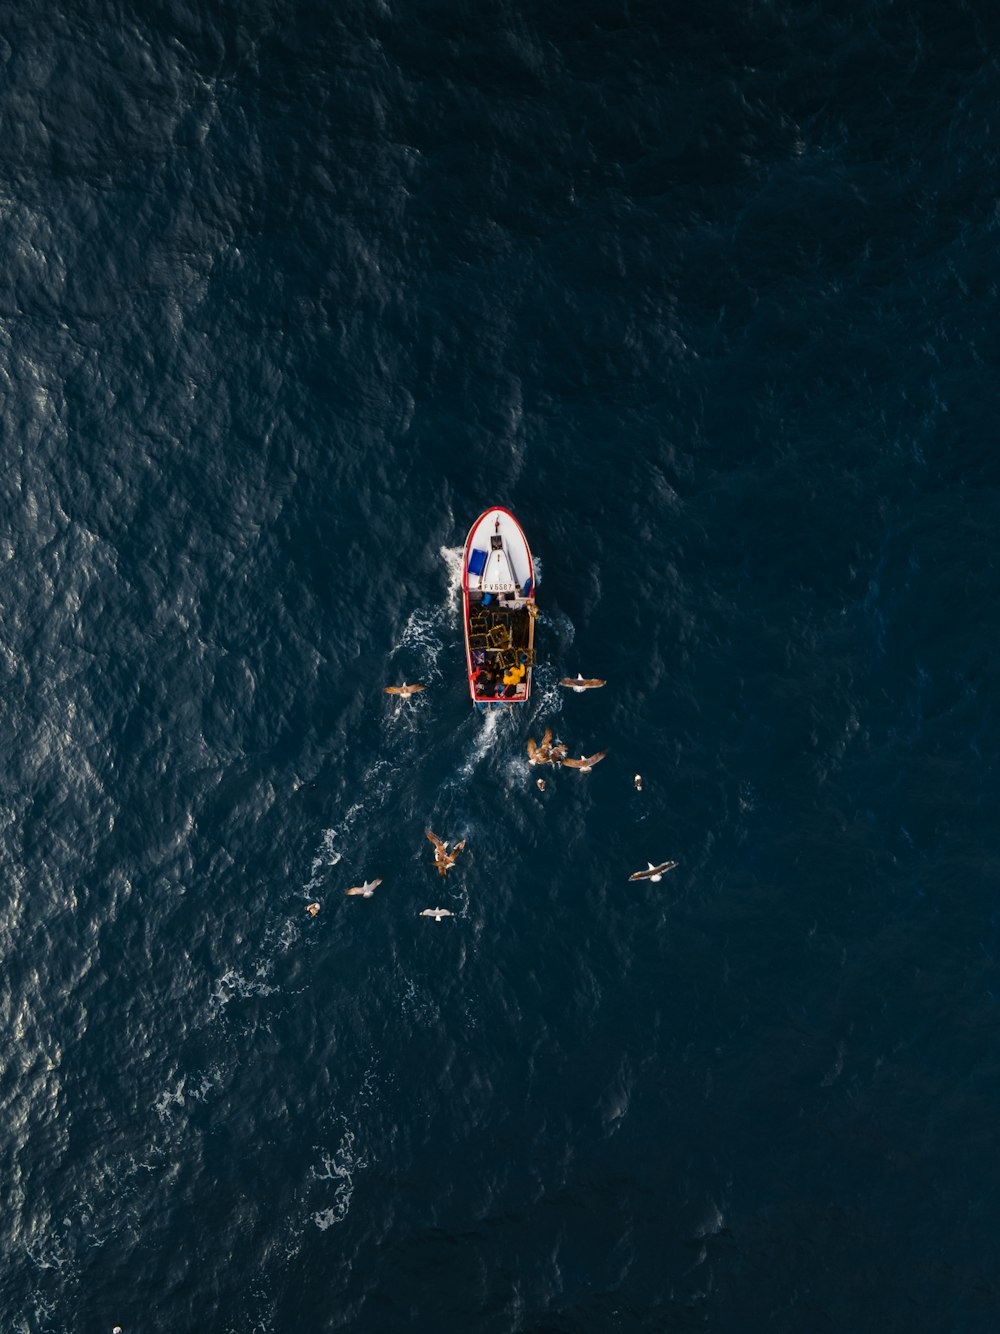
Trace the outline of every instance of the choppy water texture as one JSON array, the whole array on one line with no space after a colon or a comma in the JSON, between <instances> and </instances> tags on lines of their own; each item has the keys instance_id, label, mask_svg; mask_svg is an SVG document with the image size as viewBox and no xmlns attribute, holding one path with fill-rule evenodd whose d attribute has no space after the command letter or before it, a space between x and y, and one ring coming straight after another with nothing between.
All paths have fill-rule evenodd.
<instances>
[{"instance_id":1,"label":"choppy water texture","mask_svg":"<svg viewBox=\"0 0 1000 1334\"><path fill-rule=\"evenodd\" d=\"M453 4L30 6L14 0L0 42L0 378L5 524L0 539L3 782L0 899L2 1328L35 1334L137 1331L603 1334L607 1331L984 1333L999 1328L996 1134L998 1103L996 376L1000 21L991 7L949 3ZM492 502L516 512L541 563L538 686L526 710L481 718L469 707L462 666L457 563L468 523ZM553 772L539 794L524 748L549 723L574 752L610 749L594 773ZM469 845L446 882L433 872L426 826ZM660 884L627 882L635 868L668 857L681 865ZM606 676L603 692L561 696L558 675ZM405 707L380 692L402 678L430 687ZM343 896L363 876L384 878L371 900ZM438 925L416 914L439 903L456 915Z\"/></svg>"}]
</instances>

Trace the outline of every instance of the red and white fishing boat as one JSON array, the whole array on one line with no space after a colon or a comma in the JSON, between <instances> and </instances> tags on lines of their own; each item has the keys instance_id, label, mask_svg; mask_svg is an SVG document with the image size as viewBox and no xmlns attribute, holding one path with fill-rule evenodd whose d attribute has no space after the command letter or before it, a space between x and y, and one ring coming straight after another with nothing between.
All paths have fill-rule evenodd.
<instances>
[{"instance_id":1,"label":"red and white fishing boat","mask_svg":"<svg viewBox=\"0 0 1000 1334\"><path fill-rule=\"evenodd\" d=\"M525 702L530 696L534 655L533 646L536 609L534 569L529 544L517 520L506 508L496 506L484 512L472 525L465 546L463 561L463 616L470 697L477 706Z\"/></svg>"}]
</instances>

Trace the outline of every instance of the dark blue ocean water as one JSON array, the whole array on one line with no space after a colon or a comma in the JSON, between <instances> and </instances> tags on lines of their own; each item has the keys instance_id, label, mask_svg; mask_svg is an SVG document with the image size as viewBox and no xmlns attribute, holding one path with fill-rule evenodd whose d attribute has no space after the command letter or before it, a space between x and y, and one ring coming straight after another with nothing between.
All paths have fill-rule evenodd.
<instances>
[{"instance_id":1,"label":"dark blue ocean water","mask_svg":"<svg viewBox=\"0 0 1000 1334\"><path fill-rule=\"evenodd\" d=\"M997 1126L1000 1100L997 448L1000 12L985 4L745 0L740 3L246 3L44 6L12 0L0 31L0 267L2 807L0 907L2 1329L25 1334L348 1331L352 1334L984 1333L1000 1328ZM458 592L460 548L471 520L495 502L515 511L540 562L537 682L529 707L480 718L466 696ZM550 772L540 794L524 748L547 724L576 752L609 749L594 773ZM446 882L434 872L426 827L468 846ZM556 678L579 671L608 679L603 691L564 696ZM636 867L670 857L681 865L659 884L627 882ZM381 692L403 678L429 687L405 707ZM384 879L371 900L343 896L364 876ZM416 914L439 903L456 915L437 925Z\"/></svg>"}]
</instances>

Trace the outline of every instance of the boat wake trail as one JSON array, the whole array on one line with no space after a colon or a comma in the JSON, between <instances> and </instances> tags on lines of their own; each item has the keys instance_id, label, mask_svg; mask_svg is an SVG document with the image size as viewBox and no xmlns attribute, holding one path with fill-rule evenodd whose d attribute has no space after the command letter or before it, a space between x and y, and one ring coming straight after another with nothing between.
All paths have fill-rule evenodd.
<instances>
[{"instance_id":1,"label":"boat wake trail","mask_svg":"<svg viewBox=\"0 0 1000 1334\"><path fill-rule=\"evenodd\" d=\"M531 725L544 726L546 720L562 711L564 694L558 683L558 673L552 665L546 664L535 670L533 677L533 698L534 706L531 713Z\"/></svg>"},{"instance_id":2,"label":"boat wake trail","mask_svg":"<svg viewBox=\"0 0 1000 1334\"><path fill-rule=\"evenodd\" d=\"M324 830L318 847L311 862L309 878L302 888L307 896L314 894L322 885L328 871L341 861L343 854L342 847L348 840L359 819L363 816L366 821L384 805L391 791L389 779L394 766L384 759L379 759L368 768L361 781L362 793L336 824Z\"/></svg>"},{"instance_id":3,"label":"boat wake trail","mask_svg":"<svg viewBox=\"0 0 1000 1334\"><path fill-rule=\"evenodd\" d=\"M332 1150L319 1149L321 1166L311 1168L312 1180L318 1183L331 1182L333 1188L322 1191L328 1198L326 1203L311 1214L312 1222L322 1231L343 1221L349 1210L354 1190L354 1176L357 1171L368 1166L368 1162L355 1147L356 1137L345 1118L338 1145Z\"/></svg>"},{"instance_id":4,"label":"boat wake trail","mask_svg":"<svg viewBox=\"0 0 1000 1334\"><path fill-rule=\"evenodd\" d=\"M319 892L329 871L339 863L356 827L370 825L393 793L395 776L411 768L422 748L432 709L426 697L419 694L391 704L384 695L377 700L377 707L385 706L380 725L380 755L365 770L354 787L356 798L337 822L324 830L310 866L309 877L301 889L307 897ZM438 663L443 649L453 641L460 621L460 598L463 547L439 548L447 581L440 601L413 609L398 643L393 646L388 659L397 676L404 667L410 679L432 685L443 677Z\"/></svg>"},{"instance_id":5,"label":"boat wake trail","mask_svg":"<svg viewBox=\"0 0 1000 1334\"><path fill-rule=\"evenodd\" d=\"M420 605L411 611L399 640L391 650L390 659L402 658L403 665L412 660L417 680L439 681L442 675L438 662L442 651L461 624L459 592L461 588L463 547L440 547L440 554L445 567L447 584L443 599L436 604Z\"/></svg>"},{"instance_id":6,"label":"boat wake trail","mask_svg":"<svg viewBox=\"0 0 1000 1334\"><path fill-rule=\"evenodd\" d=\"M510 720L508 711L497 708L486 712L477 730L468 753L456 776L455 782L462 782L471 778L485 757L493 752L499 737L501 745L505 735L510 733Z\"/></svg>"},{"instance_id":7,"label":"boat wake trail","mask_svg":"<svg viewBox=\"0 0 1000 1334\"><path fill-rule=\"evenodd\" d=\"M481 717L475 717L469 721L474 730L465 757L451 778L445 782L445 787L460 788L467 786L474 777L484 761L489 759L494 769L498 768L508 759L513 766L519 758L523 720L518 706L500 706L487 709Z\"/></svg>"}]
</instances>

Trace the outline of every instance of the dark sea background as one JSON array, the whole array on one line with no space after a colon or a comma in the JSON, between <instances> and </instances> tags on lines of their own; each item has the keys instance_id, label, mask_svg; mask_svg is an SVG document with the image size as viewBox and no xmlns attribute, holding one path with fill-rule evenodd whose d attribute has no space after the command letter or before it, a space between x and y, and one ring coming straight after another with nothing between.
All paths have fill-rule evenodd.
<instances>
[{"instance_id":1,"label":"dark sea background","mask_svg":"<svg viewBox=\"0 0 1000 1334\"><path fill-rule=\"evenodd\" d=\"M1000 8L941 0L450 3L12 4L0 31L0 396L2 403L0 985L0 1329L18 1334L288 1334L593 1334L698 1330L721 1334L983 1334L1000 1329L998 687ZM479 715L467 698L460 617L460 552L471 521L494 503L518 515L539 563L538 673L529 706ZM610 750L591 775L550 770L539 794L525 748L549 724L575 753ZM468 845L448 879L436 876L425 828ZM680 865L660 883L628 883L630 871L670 857ZM603 691L565 695L559 675L604 676ZM404 678L429 688L405 705L381 691ZM368 901L342 891L374 875L384 883ZM438 925L417 915L438 903L456 914Z\"/></svg>"}]
</instances>

